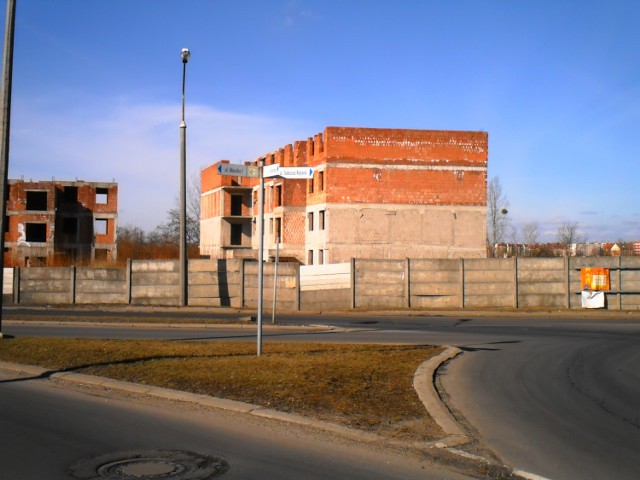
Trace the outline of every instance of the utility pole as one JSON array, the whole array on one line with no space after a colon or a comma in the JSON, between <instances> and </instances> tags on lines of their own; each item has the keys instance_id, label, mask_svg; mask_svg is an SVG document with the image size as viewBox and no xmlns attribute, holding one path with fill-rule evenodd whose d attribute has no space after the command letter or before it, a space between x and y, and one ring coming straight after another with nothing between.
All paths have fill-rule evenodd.
<instances>
[{"instance_id":1,"label":"utility pole","mask_svg":"<svg viewBox=\"0 0 640 480\"><path fill-rule=\"evenodd\" d=\"M259 168L258 217L258 222L257 229L259 241L258 264L258 294L257 317L257 356L262 355L262 324L263 302L263 286L264 236L264 165L265 161L264 158L259 160Z\"/></svg>"},{"instance_id":2,"label":"utility pole","mask_svg":"<svg viewBox=\"0 0 640 480\"><path fill-rule=\"evenodd\" d=\"M190 57L190 50L184 47L181 52L181 57L183 65L182 90L182 112L180 128L180 209L179 214L180 224L179 247L179 272L180 277L179 284L179 306L183 307L188 305L188 254L186 234L186 133L185 108L186 66Z\"/></svg>"},{"instance_id":3,"label":"utility pole","mask_svg":"<svg viewBox=\"0 0 640 480\"><path fill-rule=\"evenodd\" d=\"M2 139L0 147L0 218L0 272L2 276L0 283L0 338L2 338L2 314L4 287L4 255L5 233L7 229L6 215L8 184L9 150L12 79L15 21L16 0L7 0L7 5L3 56L2 97L0 126Z\"/></svg>"}]
</instances>

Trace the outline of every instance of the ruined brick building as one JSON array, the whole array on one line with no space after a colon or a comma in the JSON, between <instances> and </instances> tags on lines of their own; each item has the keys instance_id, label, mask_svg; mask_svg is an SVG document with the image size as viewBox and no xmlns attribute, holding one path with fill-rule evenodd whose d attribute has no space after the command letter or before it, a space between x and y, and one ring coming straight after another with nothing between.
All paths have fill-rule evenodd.
<instances>
[{"instance_id":1,"label":"ruined brick building","mask_svg":"<svg viewBox=\"0 0 640 480\"><path fill-rule=\"evenodd\" d=\"M9 180L8 187L4 261L5 267L20 266L42 266L66 263L85 262L98 259L113 260L117 259L116 238L117 212L117 183L99 183L79 181L37 181Z\"/></svg>"},{"instance_id":2,"label":"ruined brick building","mask_svg":"<svg viewBox=\"0 0 640 480\"><path fill-rule=\"evenodd\" d=\"M487 132L412 130L335 127L327 127L323 134L289 145L265 156L265 165L278 164L282 167L303 166L313 168L313 179L265 178L265 247L272 256L279 238L281 256L294 258L305 264L342 263L354 258L466 258L486 256L486 201L488 138ZM217 172L221 161L202 170L201 225L200 253L214 258L255 257L257 253L256 223L259 178L223 176Z\"/></svg>"}]
</instances>

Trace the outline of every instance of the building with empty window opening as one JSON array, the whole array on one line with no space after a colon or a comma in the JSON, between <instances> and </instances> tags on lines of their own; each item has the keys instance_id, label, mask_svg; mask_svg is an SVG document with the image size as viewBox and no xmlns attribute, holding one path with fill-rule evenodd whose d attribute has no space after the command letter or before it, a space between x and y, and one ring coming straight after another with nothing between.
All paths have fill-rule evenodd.
<instances>
[{"instance_id":1,"label":"building with empty window opening","mask_svg":"<svg viewBox=\"0 0 640 480\"><path fill-rule=\"evenodd\" d=\"M117 260L116 237L118 188L116 183L73 181L38 181L8 180L4 265L8 267L17 266L43 266L72 263L86 263L92 260Z\"/></svg>"},{"instance_id":2,"label":"building with empty window opening","mask_svg":"<svg viewBox=\"0 0 640 480\"><path fill-rule=\"evenodd\" d=\"M269 256L274 256L276 243L280 241L280 257L295 259L304 264L342 263L354 258L480 258L486 256L486 198L488 147L487 132L327 127L324 132L304 141L297 141L263 157L267 166L276 163L283 167L312 167L312 179L286 179L275 177L265 179L265 247ZM257 206L259 178L223 176L218 173L218 164L229 162L224 160L202 170L201 225L200 253L214 258L257 257L258 240L256 234ZM249 163L257 166L258 160Z\"/></svg>"}]
</instances>

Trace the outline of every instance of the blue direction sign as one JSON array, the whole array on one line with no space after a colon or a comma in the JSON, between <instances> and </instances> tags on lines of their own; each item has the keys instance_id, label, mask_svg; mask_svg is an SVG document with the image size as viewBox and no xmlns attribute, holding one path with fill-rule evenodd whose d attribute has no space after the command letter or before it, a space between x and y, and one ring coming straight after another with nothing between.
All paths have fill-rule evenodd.
<instances>
[{"instance_id":1,"label":"blue direction sign","mask_svg":"<svg viewBox=\"0 0 640 480\"><path fill-rule=\"evenodd\" d=\"M257 166L236 164L228 164L222 163L218 165L217 171L220 175L233 176L252 177L256 178L259 177L259 169Z\"/></svg>"},{"instance_id":2,"label":"blue direction sign","mask_svg":"<svg viewBox=\"0 0 640 480\"><path fill-rule=\"evenodd\" d=\"M280 167L278 172L278 176L287 179L309 179L313 177L313 169L310 167Z\"/></svg>"}]
</instances>

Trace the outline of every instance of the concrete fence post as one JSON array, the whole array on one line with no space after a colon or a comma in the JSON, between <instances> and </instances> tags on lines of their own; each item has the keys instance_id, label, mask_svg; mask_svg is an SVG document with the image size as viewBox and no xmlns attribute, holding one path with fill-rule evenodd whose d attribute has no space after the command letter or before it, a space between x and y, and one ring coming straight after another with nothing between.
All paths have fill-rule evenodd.
<instances>
[{"instance_id":1,"label":"concrete fence post","mask_svg":"<svg viewBox=\"0 0 640 480\"><path fill-rule=\"evenodd\" d=\"M622 293L623 289L622 280L622 256L618 256L618 292L619 290L618 299L618 310L622 310L623 304L622 299L623 295Z\"/></svg>"},{"instance_id":2,"label":"concrete fence post","mask_svg":"<svg viewBox=\"0 0 640 480\"><path fill-rule=\"evenodd\" d=\"M296 290L296 298L297 310L300 311L301 309L301 281L300 264L296 264L296 275L297 279Z\"/></svg>"},{"instance_id":3,"label":"concrete fence post","mask_svg":"<svg viewBox=\"0 0 640 480\"><path fill-rule=\"evenodd\" d=\"M462 257L460 260L459 266L460 288L460 308L463 309L465 308L465 275L464 260Z\"/></svg>"},{"instance_id":4,"label":"concrete fence post","mask_svg":"<svg viewBox=\"0 0 640 480\"><path fill-rule=\"evenodd\" d=\"M245 307L245 269L246 259L242 259L241 262L240 275L239 294L240 299L239 301L240 305L240 309Z\"/></svg>"},{"instance_id":5,"label":"concrete fence post","mask_svg":"<svg viewBox=\"0 0 640 480\"><path fill-rule=\"evenodd\" d=\"M513 257L513 268L514 274L513 278L514 284L514 292L513 305L515 309L519 309L518 294L519 285L518 282L518 257Z\"/></svg>"},{"instance_id":6,"label":"concrete fence post","mask_svg":"<svg viewBox=\"0 0 640 480\"><path fill-rule=\"evenodd\" d=\"M410 277L411 273L410 264L410 259L406 257L404 265L404 280L405 304L407 308L411 308L411 282Z\"/></svg>"},{"instance_id":7,"label":"concrete fence post","mask_svg":"<svg viewBox=\"0 0 640 480\"><path fill-rule=\"evenodd\" d=\"M128 258L126 264L125 280L126 286L126 296L127 300L126 302L129 306L132 302L132 263L133 263L131 258Z\"/></svg>"},{"instance_id":8,"label":"concrete fence post","mask_svg":"<svg viewBox=\"0 0 640 480\"><path fill-rule=\"evenodd\" d=\"M571 281L570 276L570 264L569 257L565 256L564 258L565 282L566 298L565 305L567 309L571 309L571 290L570 285Z\"/></svg>"},{"instance_id":9,"label":"concrete fence post","mask_svg":"<svg viewBox=\"0 0 640 480\"><path fill-rule=\"evenodd\" d=\"M351 262L350 276L351 294L351 308L354 309L356 308L356 259L352 257Z\"/></svg>"},{"instance_id":10,"label":"concrete fence post","mask_svg":"<svg viewBox=\"0 0 640 480\"><path fill-rule=\"evenodd\" d=\"M21 268L19 267L14 267L13 284L13 297L15 305L20 303L20 284Z\"/></svg>"},{"instance_id":11,"label":"concrete fence post","mask_svg":"<svg viewBox=\"0 0 640 480\"><path fill-rule=\"evenodd\" d=\"M71 305L75 304L76 294L76 267L71 265L70 270L70 295L69 299Z\"/></svg>"}]
</instances>

